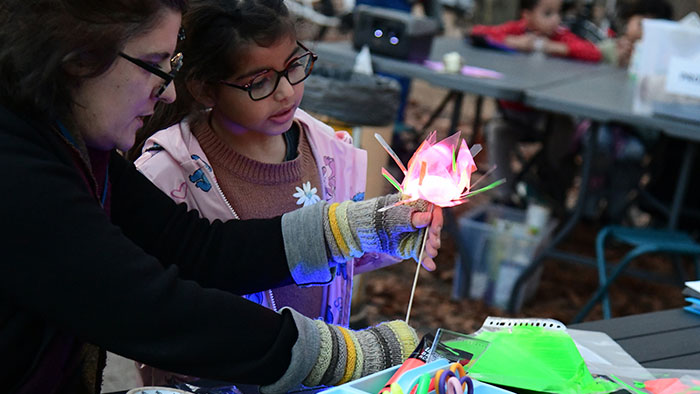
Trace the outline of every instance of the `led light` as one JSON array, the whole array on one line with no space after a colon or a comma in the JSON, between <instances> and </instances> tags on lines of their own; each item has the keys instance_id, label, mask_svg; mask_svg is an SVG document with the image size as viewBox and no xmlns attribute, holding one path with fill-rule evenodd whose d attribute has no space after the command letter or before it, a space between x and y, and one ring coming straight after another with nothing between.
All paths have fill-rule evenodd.
<instances>
[{"instance_id":1,"label":"led light","mask_svg":"<svg viewBox=\"0 0 700 394\"><path fill-rule=\"evenodd\" d=\"M380 29L376 29L374 32L374 36L377 38L381 38L383 35L384 34L382 30Z\"/></svg>"},{"instance_id":2,"label":"led light","mask_svg":"<svg viewBox=\"0 0 700 394\"><path fill-rule=\"evenodd\" d=\"M396 45L400 42L399 41L398 37L394 36L392 36L389 40L389 41L392 45Z\"/></svg>"}]
</instances>

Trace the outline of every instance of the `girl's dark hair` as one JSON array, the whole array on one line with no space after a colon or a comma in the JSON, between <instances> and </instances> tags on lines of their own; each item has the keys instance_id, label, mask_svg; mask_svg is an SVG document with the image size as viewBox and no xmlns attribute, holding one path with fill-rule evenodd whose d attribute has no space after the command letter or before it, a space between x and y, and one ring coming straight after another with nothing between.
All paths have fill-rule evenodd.
<instances>
[{"instance_id":1,"label":"girl's dark hair","mask_svg":"<svg viewBox=\"0 0 700 394\"><path fill-rule=\"evenodd\" d=\"M235 73L236 68L245 60L245 55L251 44L267 48L287 36L295 36L294 22L282 0L192 0L188 11L183 18L183 24L186 34L186 39L178 44L185 61L175 80L177 99L174 104L157 103L154 114L139 132L134 146L127 155L133 160L138 157L142 146L146 139L157 131L179 122L187 115L203 109L201 105L194 100L187 87L189 81L206 84L215 84Z\"/></svg>"},{"instance_id":2,"label":"girl's dark hair","mask_svg":"<svg viewBox=\"0 0 700 394\"><path fill-rule=\"evenodd\" d=\"M666 0L635 0L621 3L618 10L619 16L622 21L626 21L636 15L658 19L665 19L670 20L673 16L673 8Z\"/></svg>"},{"instance_id":3,"label":"girl's dark hair","mask_svg":"<svg viewBox=\"0 0 700 394\"><path fill-rule=\"evenodd\" d=\"M19 112L48 121L71 116L72 92L85 79L101 75L110 67L128 40L152 29L165 9L185 12L188 0L1 0L0 5L0 104Z\"/></svg>"},{"instance_id":4,"label":"girl's dark hair","mask_svg":"<svg viewBox=\"0 0 700 394\"><path fill-rule=\"evenodd\" d=\"M521 11L534 9L536 7L540 0L521 0L520 3L520 9Z\"/></svg>"}]
</instances>

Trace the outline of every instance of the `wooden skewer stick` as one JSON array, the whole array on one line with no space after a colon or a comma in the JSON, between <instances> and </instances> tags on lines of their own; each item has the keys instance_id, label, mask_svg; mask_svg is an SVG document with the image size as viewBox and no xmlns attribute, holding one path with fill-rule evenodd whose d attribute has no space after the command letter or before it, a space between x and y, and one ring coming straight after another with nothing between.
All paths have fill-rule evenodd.
<instances>
[{"instance_id":1,"label":"wooden skewer stick","mask_svg":"<svg viewBox=\"0 0 700 394\"><path fill-rule=\"evenodd\" d=\"M409 300L405 321L407 325L409 322L412 305L418 278L425 246L428 234L430 230L430 224L425 229L425 231L421 243L419 256L415 275ZM434 206L432 203L430 206L429 212L432 213Z\"/></svg>"}]
</instances>

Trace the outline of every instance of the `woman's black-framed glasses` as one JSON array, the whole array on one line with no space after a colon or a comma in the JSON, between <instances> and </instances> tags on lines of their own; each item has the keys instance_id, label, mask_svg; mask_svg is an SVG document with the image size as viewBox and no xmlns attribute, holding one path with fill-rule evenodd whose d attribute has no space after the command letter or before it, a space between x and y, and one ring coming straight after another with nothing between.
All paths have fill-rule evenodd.
<instances>
[{"instance_id":1,"label":"woman's black-framed glasses","mask_svg":"<svg viewBox=\"0 0 700 394\"><path fill-rule=\"evenodd\" d=\"M272 95L278 86L283 75L291 85L299 84L309 76L312 70L314 62L318 59L318 56L312 52L299 42L296 44L307 52L292 59L284 70L278 71L273 69L267 70L253 77L251 81L244 85L239 85L223 80L219 82L225 85L246 91L252 100L257 101L264 99Z\"/></svg>"},{"instance_id":2,"label":"woman's black-framed glasses","mask_svg":"<svg viewBox=\"0 0 700 394\"><path fill-rule=\"evenodd\" d=\"M147 71L163 79L164 81L158 88L155 93L156 98L162 95L173 80L183 64L183 57L182 53L175 54L170 60L171 71L167 72L158 66L130 56L122 52L119 52L119 56Z\"/></svg>"}]
</instances>

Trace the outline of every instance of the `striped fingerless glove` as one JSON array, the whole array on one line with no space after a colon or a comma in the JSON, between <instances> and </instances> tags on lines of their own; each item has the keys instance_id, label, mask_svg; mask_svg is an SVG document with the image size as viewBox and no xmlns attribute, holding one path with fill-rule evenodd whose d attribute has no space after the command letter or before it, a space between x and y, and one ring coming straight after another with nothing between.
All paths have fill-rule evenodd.
<instances>
[{"instance_id":1,"label":"striped fingerless glove","mask_svg":"<svg viewBox=\"0 0 700 394\"><path fill-rule=\"evenodd\" d=\"M408 357L418 344L418 339L414 330L403 321L385 322L367 329L356 331L314 320L304 316L291 308L285 307L279 313L292 316L299 336L291 351L292 355L289 365L283 376L274 383L260 387L260 392L264 394L284 393L294 390L322 385L338 385L385 369L401 363Z\"/></svg>"},{"instance_id":2,"label":"striped fingerless glove","mask_svg":"<svg viewBox=\"0 0 700 394\"><path fill-rule=\"evenodd\" d=\"M320 320L314 321L320 337L319 355L310 373L302 383L309 387L324 385L328 386L344 384L349 381L398 365L404 361L418 344L418 339L414 330L404 322L399 320L382 323L378 325L364 330L356 331L333 325L326 324Z\"/></svg>"},{"instance_id":3,"label":"striped fingerless glove","mask_svg":"<svg viewBox=\"0 0 700 394\"><path fill-rule=\"evenodd\" d=\"M410 258L418 259L420 242L424 229L417 231L411 223L411 217L414 212L427 211L428 204L421 200L407 204L399 205L380 212L381 208L392 206L399 201L399 194L380 197L361 202L352 202L348 201L328 205L324 212L324 232L328 247L333 260L338 264L360 256L367 252L378 252L405 259Z\"/></svg>"}]
</instances>

